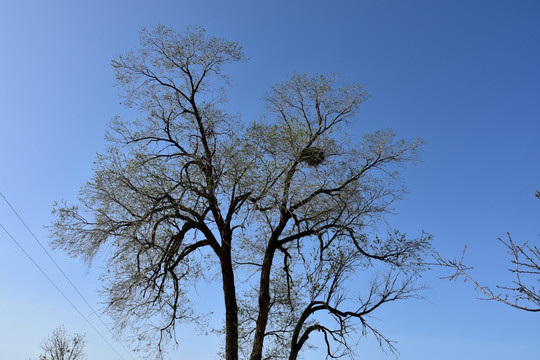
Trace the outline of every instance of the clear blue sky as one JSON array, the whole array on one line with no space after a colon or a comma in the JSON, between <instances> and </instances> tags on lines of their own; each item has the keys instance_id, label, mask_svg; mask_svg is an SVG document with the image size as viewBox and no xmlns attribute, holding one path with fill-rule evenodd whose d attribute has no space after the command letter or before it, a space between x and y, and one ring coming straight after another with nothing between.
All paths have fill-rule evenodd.
<instances>
[{"instance_id":1,"label":"clear blue sky","mask_svg":"<svg viewBox=\"0 0 540 360\"><path fill-rule=\"evenodd\" d=\"M233 87L230 92L231 106L247 120L255 119L263 109L260 99L273 83L286 79L293 72L336 72L349 81L363 84L371 94L351 132L354 137L373 129L389 127L402 137L422 136L426 141L422 163L403 172L410 191L389 221L403 231L416 235L422 228L434 235L434 247L445 256L458 256L464 245L468 244L467 262L475 265L475 275L489 285L512 280L505 271L508 259L497 239L510 230L516 241L540 241L540 201L532 197L540 182L540 1L351 1L108 1L4 0L0 2L0 191L7 196L41 241L49 243L43 226L51 222L50 208L54 199L75 199L79 186L90 177L94 154L104 148L103 135L109 118L122 111L109 60L136 46L138 29L159 22L182 31L188 25L202 25L212 34L241 42L250 61L232 69ZM496 303L479 301L471 284L438 280L445 272L437 269L424 276L431 288L423 293L426 299L391 304L377 314L376 324L388 337L397 340L402 360L485 359L540 359L539 314L521 312ZM65 324L68 331L87 332L87 353L90 360L119 359L21 253L6 235L0 231L0 360L26 360L39 354L39 343L58 325ZM0 198L0 221L44 268L102 333L107 333L83 302L75 295ZM55 257L95 308L99 308L99 267L88 272L84 264L53 251ZM217 338L202 336L189 329L179 332L180 350L171 354L172 359L216 359ZM359 358L374 360L389 358L369 338L359 343ZM202 299L212 289L200 289ZM216 300L213 304L218 311L222 305ZM322 359L314 353L309 359Z\"/></svg>"}]
</instances>

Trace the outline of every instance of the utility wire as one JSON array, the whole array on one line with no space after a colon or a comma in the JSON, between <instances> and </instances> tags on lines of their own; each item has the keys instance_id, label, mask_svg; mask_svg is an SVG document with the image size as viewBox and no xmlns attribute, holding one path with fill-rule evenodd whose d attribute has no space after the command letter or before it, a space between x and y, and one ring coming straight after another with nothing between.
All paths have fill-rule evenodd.
<instances>
[{"instance_id":1,"label":"utility wire","mask_svg":"<svg viewBox=\"0 0 540 360\"><path fill-rule=\"evenodd\" d=\"M106 328L109 333L116 341L129 355L131 359L135 360L131 353L123 344L120 340L108 327L101 317L99 313L95 310L65 273L52 256L43 245L15 209L0 190L0 195L3 199L20 221L22 223L49 258L54 264L71 286L83 300L87 305L91 309L92 313L96 314L102 325ZM2 226L2 227L7 234L7 230ZM101 334L99 335L103 338Z\"/></svg>"},{"instance_id":2,"label":"utility wire","mask_svg":"<svg viewBox=\"0 0 540 360\"><path fill-rule=\"evenodd\" d=\"M122 356L98 330L80 310L75 306L58 286L54 282L46 273L20 244L8 231L0 222L0 226L4 231L12 240L19 248L30 260L47 279L57 290L71 305L77 312L95 331L109 346L121 359L125 359Z\"/></svg>"}]
</instances>

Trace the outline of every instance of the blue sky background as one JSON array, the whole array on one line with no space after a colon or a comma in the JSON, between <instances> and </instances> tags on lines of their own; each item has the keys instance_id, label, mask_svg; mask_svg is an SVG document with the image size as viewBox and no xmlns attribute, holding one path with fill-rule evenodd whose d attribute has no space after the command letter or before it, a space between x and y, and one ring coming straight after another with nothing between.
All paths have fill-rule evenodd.
<instances>
[{"instance_id":1,"label":"blue sky background","mask_svg":"<svg viewBox=\"0 0 540 360\"><path fill-rule=\"evenodd\" d=\"M350 132L354 138L374 129L390 127L401 137L421 136L427 141L421 163L403 171L410 193L395 207L396 215L387 218L396 227L414 236L422 229L434 235L434 248L447 257L459 256L465 244L468 248L466 262L475 265L474 274L486 284L508 283L512 278L505 270L509 259L496 239L511 231L514 240L538 243L540 202L532 196L540 184L540 2L536 1L249 1L26 1L4 0L0 2L0 191L9 199L42 242L49 243L43 226L50 223L53 200L74 199L81 184L90 177L94 154L103 149L106 124L113 115L123 113L109 60L136 46L139 28L160 22L181 31L188 25L202 25L209 33L240 42L251 61L230 68L234 87L229 91L230 107L248 121L255 120L263 110L261 98L274 83L284 80L293 72L338 72L347 81L363 84L370 94ZM436 269L423 277L431 288L423 293L426 299L391 304L377 313L375 323L388 337L397 340L402 360L451 359L540 359L538 314L521 312L493 302L479 301L471 284L438 280L447 272ZM87 353L90 360L119 358L41 275L4 232L0 231L0 360L25 360L39 356L41 340L62 323L68 331L87 333ZM107 331L73 291L0 198L0 221L41 265L104 335ZM101 307L97 293L100 264L89 270L81 261L70 259L58 251L52 254L96 309ZM188 328L179 332L180 350L171 353L171 359L215 359L219 338L205 337ZM375 360L392 358L380 352L372 339L361 340L357 358ZM199 290L201 305L221 309L223 305L207 286ZM321 355L311 353L309 359L322 359ZM130 358L115 344L126 360Z\"/></svg>"}]
</instances>

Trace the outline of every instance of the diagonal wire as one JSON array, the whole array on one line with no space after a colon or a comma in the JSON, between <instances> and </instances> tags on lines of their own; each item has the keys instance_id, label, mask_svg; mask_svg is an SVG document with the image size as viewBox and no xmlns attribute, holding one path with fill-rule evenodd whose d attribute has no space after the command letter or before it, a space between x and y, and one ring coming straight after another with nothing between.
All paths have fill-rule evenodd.
<instances>
[{"instance_id":1,"label":"diagonal wire","mask_svg":"<svg viewBox=\"0 0 540 360\"><path fill-rule=\"evenodd\" d=\"M102 325L106 328L109 333L116 341L129 355L131 359L135 360L131 353L123 344L120 340L109 328L103 320L98 312L95 310L65 273L52 256L43 245L18 213L1 191L0 190L0 195L3 199L20 221L22 223L49 258L54 264L71 286L83 300L87 305L91 309L92 313L96 314ZM4 227L4 231L6 231Z\"/></svg>"},{"instance_id":2,"label":"diagonal wire","mask_svg":"<svg viewBox=\"0 0 540 360\"><path fill-rule=\"evenodd\" d=\"M12 240L19 248L47 279L57 290L71 305L77 312L95 331L109 346L121 359L125 359L122 356L111 344L98 330L89 320L74 304L54 282L46 273L20 244L8 231L0 222L0 226L4 231Z\"/></svg>"}]
</instances>

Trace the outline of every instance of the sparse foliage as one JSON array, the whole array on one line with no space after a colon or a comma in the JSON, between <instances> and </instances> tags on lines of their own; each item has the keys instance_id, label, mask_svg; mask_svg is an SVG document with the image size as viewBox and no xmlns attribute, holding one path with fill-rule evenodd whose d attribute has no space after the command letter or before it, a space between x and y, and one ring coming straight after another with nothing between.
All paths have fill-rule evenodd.
<instances>
[{"instance_id":1,"label":"sparse foliage","mask_svg":"<svg viewBox=\"0 0 540 360\"><path fill-rule=\"evenodd\" d=\"M241 48L234 42L208 36L198 27L179 34L162 26L141 32L141 48L112 62L124 91L124 104L140 111L143 118L133 121L116 118L111 123L109 150L97 157L94 176L82 189L78 205L58 204L54 210L57 217L52 229L53 245L90 261L101 251L109 262L104 276L107 310L120 328L129 327L141 344L157 345L159 354L165 341L175 337L175 328L182 322L197 322L205 320L192 301L192 290L201 279L220 283L225 311L224 359L297 359L317 333L325 343L325 352L329 358L351 355L359 335L372 333L386 349L395 350L391 342L369 322L369 317L381 304L416 296L415 280L423 268L421 258L429 247L429 235L411 239L392 229L386 238L369 235L403 191L397 168L415 160L422 140L397 140L390 130L365 134L357 145L346 145L343 131L354 118L367 93L361 86L342 84L337 76L295 74L283 83L275 85L265 99L268 111L260 122L246 123L224 112L225 95L218 82L229 83L222 66L245 60ZM367 287L358 285L368 279Z\"/></svg>"},{"instance_id":2,"label":"sparse foliage","mask_svg":"<svg viewBox=\"0 0 540 360\"><path fill-rule=\"evenodd\" d=\"M82 360L87 358L84 353L84 349L86 342L85 338L83 334L76 333L72 335L68 334L63 326L54 329L52 333L41 345L43 351L38 360Z\"/></svg>"},{"instance_id":3,"label":"sparse foliage","mask_svg":"<svg viewBox=\"0 0 540 360\"><path fill-rule=\"evenodd\" d=\"M540 312L540 290L535 285L540 279L540 249L536 246L532 246L525 242L520 245L515 243L509 233L507 233L507 240L499 238L498 240L506 247L507 252L511 258L511 267L507 270L514 274L515 278L511 285L496 285L495 288L480 284L470 273L473 267L468 266L463 263L465 252L465 248L460 259L447 259L437 254L436 259L437 265L453 269L455 273L444 278L452 280L456 279L462 276L469 281L487 297L487 299L498 301L512 307L522 310L532 312ZM540 198L540 192L536 190L535 197Z\"/></svg>"}]
</instances>

